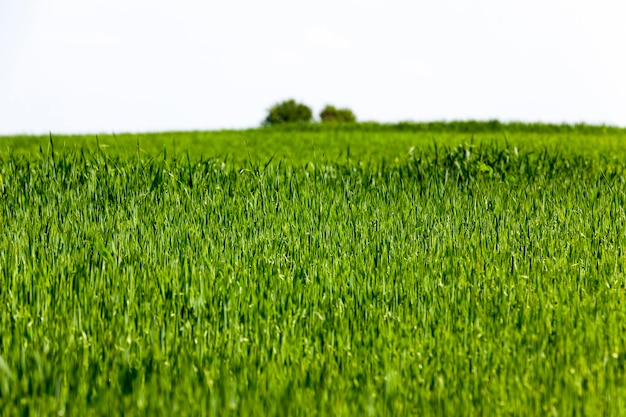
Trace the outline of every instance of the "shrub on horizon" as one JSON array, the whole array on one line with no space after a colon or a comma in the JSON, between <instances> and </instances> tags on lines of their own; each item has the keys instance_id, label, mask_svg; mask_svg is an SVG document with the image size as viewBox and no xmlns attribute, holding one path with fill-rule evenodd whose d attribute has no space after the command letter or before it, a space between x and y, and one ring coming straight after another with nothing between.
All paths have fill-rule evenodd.
<instances>
[{"instance_id":1,"label":"shrub on horizon","mask_svg":"<svg viewBox=\"0 0 626 417\"><path fill-rule=\"evenodd\" d=\"M299 103L292 99L290 99L276 104L270 108L267 117L263 122L263 126L287 123L307 123L312 121L313 115L312 110L306 105Z\"/></svg>"},{"instance_id":2,"label":"shrub on horizon","mask_svg":"<svg viewBox=\"0 0 626 417\"><path fill-rule=\"evenodd\" d=\"M346 123L352 123L356 122L356 117L353 112L349 109L338 109L331 105L327 105L320 113L320 118L323 123L333 122Z\"/></svg>"}]
</instances>

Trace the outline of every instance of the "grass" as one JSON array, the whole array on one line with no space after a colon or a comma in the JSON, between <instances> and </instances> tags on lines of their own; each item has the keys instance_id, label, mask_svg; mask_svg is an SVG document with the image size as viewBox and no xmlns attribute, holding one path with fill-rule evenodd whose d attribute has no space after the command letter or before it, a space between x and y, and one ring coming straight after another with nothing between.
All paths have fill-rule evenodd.
<instances>
[{"instance_id":1,"label":"grass","mask_svg":"<svg viewBox=\"0 0 626 417\"><path fill-rule=\"evenodd\" d=\"M434 135L406 132L299 132L260 131L155 135L154 153L124 135L108 148L94 147L91 138L67 138L63 147L57 137L34 146L22 138L22 151L12 148L1 155L0 172L0 407L6 415L314 415L623 415L626 408L626 215L624 134L554 133L475 134L473 142L462 132ZM176 139L176 153L166 142Z\"/></svg>"},{"instance_id":2,"label":"grass","mask_svg":"<svg viewBox=\"0 0 626 417\"><path fill-rule=\"evenodd\" d=\"M301 165L319 161L344 162L348 159L373 163L384 160L405 159L410 147L427 153L434 146L453 148L460 144L471 143L499 147L516 146L531 152L546 151L598 158L601 151L605 156L624 153L625 128L581 125L556 125L485 122L436 123L383 125L374 123L289 125L233 131L144 133L139 134L59 135L0 137L0 156L36 158L51 152L49 136L53 136L54 150L58 155L102 151L110 157L136 157L140 159L149 159L165 153L168 159L186 159L189 152L192 162L208 158L218 158L239 167L249 164L264 164L271 158L293 165Z\"/></svg>"}]
</instances>

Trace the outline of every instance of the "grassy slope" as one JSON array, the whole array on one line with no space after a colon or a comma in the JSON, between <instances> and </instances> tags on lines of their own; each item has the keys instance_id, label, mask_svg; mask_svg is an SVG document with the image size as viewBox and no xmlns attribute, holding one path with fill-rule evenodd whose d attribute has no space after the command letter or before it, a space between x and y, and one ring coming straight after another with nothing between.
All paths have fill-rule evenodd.
<instances>
[{"instance_id":1,"label":"grassy slope","mask_svg":"<svg viewBox=\"0 0 626 417\"><path fill-rule=\"evenodd\" d=\"M63 153L56 139L54 160L48 150L29 159L5 152L1 161L0 292L0 408L6 412L129 415L211 414L215 415L376 414L410 415L591 413L620 415L626 407L625 213L623 133L509 133L507 149L495 133L474 133L476 146L455 146L470 140L464 132L438 132L437 155L430 134L417 132L231 132L144 136L156 153L174 137L182 157L191 148L190 159L136 158L136 142L126 156L124 137L101 153ZM209 155L235 154L234 163L222 166L220 158L196 162L199 152ZM321 156L328 155L326 163L304 164ZM277 148L282 157L264 166ZM345 159L348 143L353 157Z\"/></svg>"}]
</instances>

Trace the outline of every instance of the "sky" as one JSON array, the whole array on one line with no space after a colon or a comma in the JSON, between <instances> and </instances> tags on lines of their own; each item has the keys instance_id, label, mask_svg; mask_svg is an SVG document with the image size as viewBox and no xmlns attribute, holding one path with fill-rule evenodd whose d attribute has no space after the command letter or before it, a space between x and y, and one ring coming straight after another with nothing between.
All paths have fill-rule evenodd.
<instances>
[{"instance_id":1,"label":"sky","mask_svg":"<svg viewBox=\"0 0 626 417\"><path fill-rule=\"evenodd\" d=\"M176 0L0 0L0 134L93 133L235 129L259 126L273 104L291 98L310 106L316 116L326 104L352 109L360 120L386 122L477 119L486 120L608 124L626 127L626 33L624 0L323 0L309 1L287 0Z\"/></svg>"}]
</instances>

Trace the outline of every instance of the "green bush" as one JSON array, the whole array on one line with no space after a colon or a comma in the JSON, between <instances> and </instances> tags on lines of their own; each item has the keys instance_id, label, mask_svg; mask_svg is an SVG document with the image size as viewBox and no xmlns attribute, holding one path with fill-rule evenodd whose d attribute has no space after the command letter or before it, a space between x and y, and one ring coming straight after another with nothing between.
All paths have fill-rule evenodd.
<instances>
[{"instance_id":1,"label":"green bush","mask_svg":"<svg viewBox=\"0 0 626 417\"><path fill-rule=\"evenodd\" d=\"M322 122L326 123L327 122L356 122L356 118L353 112L349 109L338 109L331 105L327 105L320 114L320 118Z\"/></svg>"},{"instance_id":2,"label":"green bush","mask_svg":"<svg viewBox=\"0 0 626 417\"><path fill-rule=\"evenodd\" d=\"M287 123L307 123L312 121L312 110L306 105L299 103L292 99L276 104L270 108L267 116L262 125L273 125Z\"/></svg>"}]
</instances>

